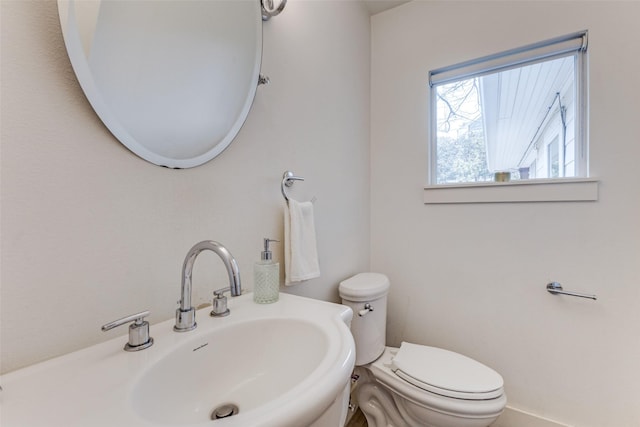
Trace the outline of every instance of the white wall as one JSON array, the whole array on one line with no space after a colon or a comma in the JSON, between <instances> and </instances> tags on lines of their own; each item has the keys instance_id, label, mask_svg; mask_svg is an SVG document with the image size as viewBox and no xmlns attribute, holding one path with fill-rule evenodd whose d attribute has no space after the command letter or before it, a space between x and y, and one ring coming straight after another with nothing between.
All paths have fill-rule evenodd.
<instances>
[{"instance_id":1,"label":"white wall","mask_svg":"<svg viewBox=\"0 0 640 427\"><path fill-rule=\"evenodd\" d=\"M372 18L371 135L372 166L371 269L389 274L392 283L389 307L388 341L396 346L403 340L439 346L465 353L495 368L504 376L510 405L558 421L582 427L623 427L640 425L640 234L637 160L640 156L639 105L640 83L638 79L640 35L636 30L640 7L639 2L488 2L414 1ZM584 29L589 29L591 111L590 116L591 174L600 178L600 193L598 202L453 205L423 205L421 192L427 176L427 74L428 70ZM566 289L598 294L598 301L549 295L544 286L553 279L562 283Z\"/></svg>"},{"instance_id":2,"label":"white wall","mask_svg":"<svg viewBox=\"0 0 640 427\"><path fill-rule=\"evenodd\" d=\"M184 254L199 239L218 239L238 258L246 289L252 287L251 263L258 258L262 236L282 237L280 182L282 172L289 168L308 179L293 188L299 199L317 196L316 213L322 277L286 291L336 301L338 281L369 266L369 245L373 269L387 273L392 281L388 328L390 345L404 340L441 346L468 354L496 368L505 378L510 405L581 427L640 426L640 369L639 199L636 160L640 156L638 58L639 35L634 31L640 5L632 2L413 2L372 18L371 170L369 177L369 20L358 2L289 0L286 12L265 25L263 72L271 77L271 85L260 88L247 122L234 143L219 157L197 169L174 171L147 164L120 146L96 118L75 80L62 42L55 1L0 1L2 17L1 144L1 365L2 373L125 333L100 333L100 324L137 310L151 309L153 323L173 317ZM591 85L591 171L601 179L599 202L445 206L422 204L422 186L426 180L427 70L581 29L590 29ZM214 255L204 253L195 268L196 302L207 302L212 287L226 284L226 274ZM551 296L543 288L549 280L559 280L566 288L598 294L598 302ZM545 233L564 236L562 240L545 239ZM369 206L371 211L371 246L369 240Z\"/></svg>"},{"instance_id":3,"label":"white wall","mask_svg":"<svg viewBox=\"0 0 640 427\"><path fill-rule=\"evenodd\" d=\"M359 2L314 2L290 0L283 14L264 24L263 72L271 78L271 85L260 87L247 121L234 143L215 160L191 170L168 170L138 159L113 138L94 114L75 79L63 44L55 1L2 1L1 159L1 294L2 372L6 372L126 333L124 329L104 334L99 327L109 320L150 308L152 324L173 317L179 297L181 264L189 248L199 240L214 239L226 245L238 260L245 289L253 287L252 265L259 258L263 236L283 239L281 181L282 173L289 168L307 179L293 187L292 194L301 199L316 197L315 212L322 277L286 290L292 293L338 302L337 285L341 279L369 268L369 15ZM203 252L194 269L195 300L198 305L209 300L212 290L227 285L226 271L215 255ZM274 256L282 261L282 245L275 247Z\"/></svg>"}]
</instances>

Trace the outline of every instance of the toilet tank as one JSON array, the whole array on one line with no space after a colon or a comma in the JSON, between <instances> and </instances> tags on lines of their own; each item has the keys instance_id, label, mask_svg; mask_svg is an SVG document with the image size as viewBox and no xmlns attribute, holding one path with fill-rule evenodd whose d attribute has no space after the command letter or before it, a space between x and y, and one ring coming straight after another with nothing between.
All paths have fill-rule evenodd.
<instances>
[{"instance_id":1,"label":"toilet tank","mask_svg":"<svg viewBox=\"0 0 640 427\"><path fill-rule=\"evenodd\" d=\"M343 304L352 308L354 315L351 324L351 329L356 348L356 366L364 365L377 359L384 351L386 339L386 316L387 296L390 285L389 280L385 275L377 273L361 273L341 282L339 286L339 293Z\"/></svg>"}]
</instances>

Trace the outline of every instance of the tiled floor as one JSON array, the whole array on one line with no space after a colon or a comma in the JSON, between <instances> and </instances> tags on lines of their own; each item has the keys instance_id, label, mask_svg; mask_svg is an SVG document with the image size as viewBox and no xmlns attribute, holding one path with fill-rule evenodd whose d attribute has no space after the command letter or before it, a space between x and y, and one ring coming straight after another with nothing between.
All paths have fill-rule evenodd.
<instances>
[{"instance_id":1,"label":"tiled floor","mask_svg":"<svg viewBox=\"0 0 640 427\"><path fill-rule=\"evenodd\" d=\"M366 419L364 415L359 408L353 416L349 422L345 427L367 427L367 424Z\"/></svg>"}]
</instances>

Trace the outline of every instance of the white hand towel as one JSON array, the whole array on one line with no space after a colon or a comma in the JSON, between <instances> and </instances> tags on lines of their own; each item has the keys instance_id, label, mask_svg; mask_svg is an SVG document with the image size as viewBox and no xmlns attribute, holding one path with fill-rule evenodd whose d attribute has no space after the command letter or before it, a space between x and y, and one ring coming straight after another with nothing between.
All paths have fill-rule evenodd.
<instances>
[{"instance_id":1,"label":"white hand towel","mask_svg":"<svg viewBox=\"0 0 640 427\"><path fill-rule=\"evenodd\" d=\"M315 278L320 276L316 242L316 236L314 223L313 206L312 202L300 202L290 199L288 203L288 209L285 209L285 285L289 286L301 281Z\"/></svg>"}]
</instances>

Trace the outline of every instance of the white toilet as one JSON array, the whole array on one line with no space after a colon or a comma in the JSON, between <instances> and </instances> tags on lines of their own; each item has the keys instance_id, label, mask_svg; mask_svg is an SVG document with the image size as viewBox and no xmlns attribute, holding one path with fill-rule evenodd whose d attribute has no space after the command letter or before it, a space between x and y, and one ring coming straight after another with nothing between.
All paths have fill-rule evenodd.
<instances>
[{"instance_id":1,"label":"white toilet","mask_svg":"<svg viewBox=\"0 0 640 427\"><path fill-rule=\"evenodd\" d=\"M502 377L492 369L468 357L442 349L403 342L400 348L385 347L387 293L391 284L386 276L378 273L361 273L340 283L339 289L342 303L352 308L354 312L351 328L356 347L356 373L359 377L354 393L358 403L367 420L368 427L488 427L502 412L506 404Z\"/></svg>"}]
</instances>

